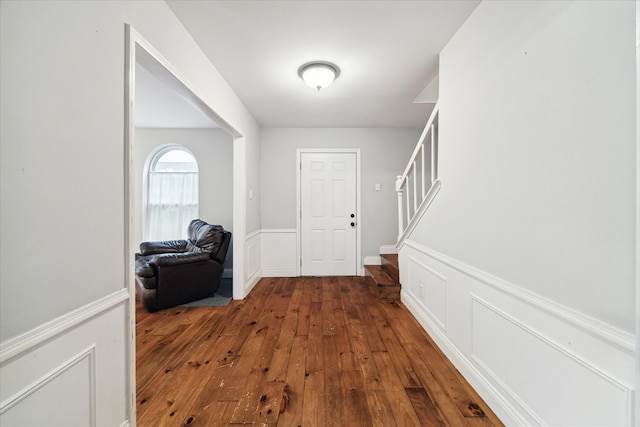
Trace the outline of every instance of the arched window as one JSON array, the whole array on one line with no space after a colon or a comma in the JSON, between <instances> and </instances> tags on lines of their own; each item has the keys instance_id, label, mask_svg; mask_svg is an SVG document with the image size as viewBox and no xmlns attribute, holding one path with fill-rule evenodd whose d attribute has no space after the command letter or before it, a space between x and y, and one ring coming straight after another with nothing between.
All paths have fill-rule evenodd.
<instances>
[{"instance_id":1,"label":"arched window","mask_svg":"<svg viewBox=\"0 0 640 427\"><path fill-rule=\"evenodd\" d=\"M198 184L198 166L195 157L183 147L174 145L161 148L149 156L146 179L147 185L144 221L144 240L149 241L181 239L186 237L188 224L193 219L198 218L198 203L199 199Z\"/></svg>"}]
</instances>

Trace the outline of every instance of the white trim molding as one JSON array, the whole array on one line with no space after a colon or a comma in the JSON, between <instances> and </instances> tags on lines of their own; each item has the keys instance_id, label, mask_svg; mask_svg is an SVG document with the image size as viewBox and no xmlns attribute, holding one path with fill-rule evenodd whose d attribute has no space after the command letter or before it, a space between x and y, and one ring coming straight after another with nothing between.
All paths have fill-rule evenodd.
<instances>
[{"instance_id":1,"label":"white trim molding","mask_svg":"<svg viewBox=\"0 0 640 427\"><path fill-rule=\"evenodd\" d=\"M635 144L636 148L635 171L636 186L635 203L636 210L635 255L635 292L636 296L635 307L636 331L636 385L635 401L634 405L635 409L635 425L640 427L640 259L640 185L636 185L640 180L640 114L637 113L640 111L640 0L636 0L635 17L636 24L635 45L636 56L635 65L636 86L635 90L636 102L636 139Z\"/></svg>"},{"instance_id":2,"label":"white trim molding","mask_svg":"<svg viewBox=\"0 0 640 427\"><path fill-rule=\"evenodd\" d=\"M399 254L403 302L439 346L506 425L629 425L633 423L635 376L635 336L570 308L407 239Z\"/></svg>"}]
</instances>

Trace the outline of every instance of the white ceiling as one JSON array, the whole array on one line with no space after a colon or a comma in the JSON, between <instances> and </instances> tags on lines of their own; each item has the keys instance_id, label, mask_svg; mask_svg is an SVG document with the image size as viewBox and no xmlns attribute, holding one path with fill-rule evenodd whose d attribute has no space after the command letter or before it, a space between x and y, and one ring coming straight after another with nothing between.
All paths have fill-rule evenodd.
<instances>
[{"instance_id":1,"label":"white ceiling","mask_svg":"<svg viewBox=\"0 0 640 427\"><path fill-rule=\"evenodd\" d=\"M433 105L414 102L425 86L438 74L438 54L481 0L367 1L363 0L345 1L275 1L271 0L231 1L167 0L169 6L257 120L264 127L420 127L425 123ZM308 87L298 78L297 71L302 64L315 60L333 62L341 68L341 74L333 84L319 93Z\"/></svg>"}]
</instances>

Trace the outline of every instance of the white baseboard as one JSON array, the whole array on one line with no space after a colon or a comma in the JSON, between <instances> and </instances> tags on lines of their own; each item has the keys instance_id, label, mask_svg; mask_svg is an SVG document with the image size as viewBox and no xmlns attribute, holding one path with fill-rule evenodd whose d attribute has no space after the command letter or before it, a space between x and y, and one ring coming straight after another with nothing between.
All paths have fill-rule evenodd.
<instances>
[{"instance_id":1,"label":"white baseboard","mask_svg":"<svg viewBox=\"0 0 640 427\"><path fill-rule=\"evenodd\" d=\"M633 421L634 372L635 358L634 336L513 284L408 240L399 253L403 302L447 356L507 425L630 425Z\"/></svg>"}]
</instances>

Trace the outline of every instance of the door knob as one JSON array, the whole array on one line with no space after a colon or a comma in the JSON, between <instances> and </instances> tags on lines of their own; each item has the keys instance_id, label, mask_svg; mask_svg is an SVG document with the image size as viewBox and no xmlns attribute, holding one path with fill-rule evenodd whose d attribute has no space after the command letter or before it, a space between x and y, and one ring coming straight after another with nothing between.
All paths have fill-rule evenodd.
<instances>
[{"instance_id":1,"label":"door knob","mask_svg":"<svg viewBox=\"0 0 640 427\"><path fill-rule=\"evenodd\" d=\"M356 217L354 216L356 215L352 213L350 216L352 218Z\"/></svg>"},{"instance_id":2,"label":"door knob","mask_svg":"<svg viewBox=\"0 0 640 427\"><path fill-rule=\"evenodd\" d=\"M350 224L353 228L355 226L355 222L351 222Z\"/></svg>"}]
</instances>

